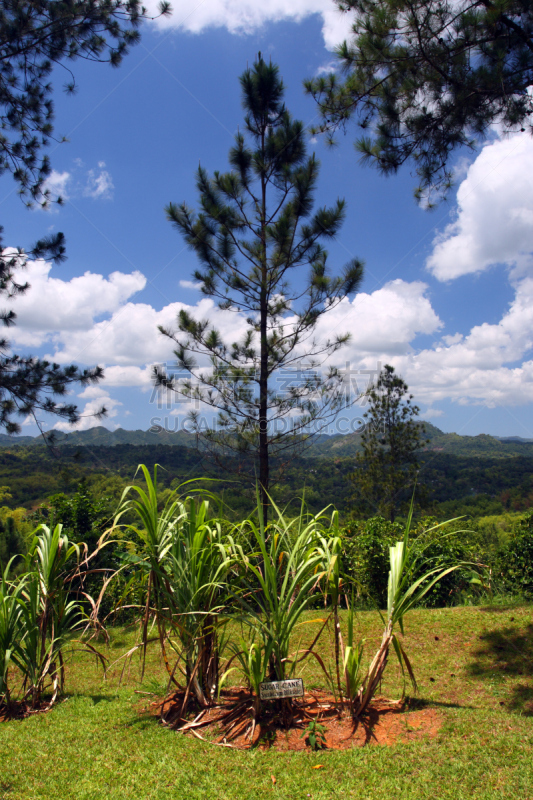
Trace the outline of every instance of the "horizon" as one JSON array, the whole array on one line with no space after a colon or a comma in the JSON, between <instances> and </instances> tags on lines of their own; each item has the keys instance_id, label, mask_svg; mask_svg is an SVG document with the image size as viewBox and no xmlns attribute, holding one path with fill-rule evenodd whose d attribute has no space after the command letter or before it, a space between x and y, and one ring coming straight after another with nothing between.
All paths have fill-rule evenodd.
<instances>
[{"instance_id":1,"label":"horizon","mask_svg":"<svg viewBox=\"0 0 533 800\"><path fill-rule=\"evenodd\" d=\"M108 428L104 425L100 424L87 429L56 430L52 433L61 437L73 434L85 434L91 431L96 431L101 430L111 434L121 431L128 433L150 433L157 435L163 433L172 435L173 434L184 433L192 436L196 434L182 426L176 430L162 427L158 430L138 428L125 428L121 426L113 428ZM421 424L428 425L444 435L453 434L466 438L475 438L481 436L488 436L495 439L517 439L525 441L533 441L533 438L521 437L515 434L500 436L483 432L475 434L459 434L455 431L445 431L435 424L423 419L415 420ZM0 433L0 439L9 439L16 443L17 438L31 438L35 439L43 437L53 431L45 431L46 432L34 434L26 433L14 434ZM338 436L353 436L360 435L360 431L337 432L329 433L320 431L312 435L329 437Z\"/></svg>"}]
</instances>

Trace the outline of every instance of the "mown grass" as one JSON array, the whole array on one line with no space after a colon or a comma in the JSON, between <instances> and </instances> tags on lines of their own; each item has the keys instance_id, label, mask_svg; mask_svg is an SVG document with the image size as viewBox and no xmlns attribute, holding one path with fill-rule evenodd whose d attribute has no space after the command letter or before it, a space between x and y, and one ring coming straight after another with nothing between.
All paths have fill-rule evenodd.
<instances>
[{"instance_id":1,"label":"mown grass","mask_svg":"<svg viewBox=\"0 0 533 800\"><path fill-rule=\"evenodd\" d=\"M295 798L411 798L418 800L441 798L511 798L515 800L533 800L533 609L532 605L416 610L408 617L405 642L419 681L418 703L438 708L444 722L436 737L385 747L372 745L347 751L295 753L257 750L244 752L219 748L163 728L146 709L153 696L137 692L159 691L164 684L164 670L155 649L149 654L144 683L140 684L138 658L134 658L119 686L122 663L113 667L106 681L91 657L74 652L67 672L68 697L48 713L0 724L0 800L78 800L166 798L233 800L255 800L262 797ZM360 612L357 618L369 656L379 642L382 627L374 613ZM108 655L116 658L131 645L133 632L115 627ZM388 697L398 697L403 685L395 663L391 661L381 693ZM324 686L324 679L309 660L302 671L306 686ZM322 611L309 612L303 630L303 643L310 642Z\"/></svg>"}]
</instances>

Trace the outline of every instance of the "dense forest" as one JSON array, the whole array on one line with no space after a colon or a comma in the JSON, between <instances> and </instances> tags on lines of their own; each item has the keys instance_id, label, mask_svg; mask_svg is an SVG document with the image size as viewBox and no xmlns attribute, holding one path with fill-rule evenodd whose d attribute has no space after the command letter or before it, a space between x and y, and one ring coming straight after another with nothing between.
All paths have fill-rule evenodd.
<instances>
[{"instance_id":1,"label":"dense forest","mask_svg":"<svg viewBox=\"0 0 533 800\"><path fill-rule=\"evenodd\" d=\"M114 446L95 446L48 448L44 446L0 448L0 485L7 487L11 497L2 501L10 508L24 507L34 511L47 497L60 492L72 494L83 479L104 494L112 494L118 500L123 487L132 480L140 463L161 465L160 480L163 487L169 488L194 478L203 478L208 486L223 496L229 508L237 514L248 513L254 499L254 488L249 479L239 478L239 465L236 461L225 470L209 462L204 453L185 446L118 444ZM420 457L419 485L422 489L419 510L443 518L464 514L475 516L525 510L533 506L533 456L466 456L425 450ZM351 516L352 486L348 476L354 471L354 456L317 456L296 458L279 470L279 478L273 486L273 497L283 505L302 496L302 491L311 510L318 511L330 502L337 507L343 518Z\"/></svg>"}]
</instances>

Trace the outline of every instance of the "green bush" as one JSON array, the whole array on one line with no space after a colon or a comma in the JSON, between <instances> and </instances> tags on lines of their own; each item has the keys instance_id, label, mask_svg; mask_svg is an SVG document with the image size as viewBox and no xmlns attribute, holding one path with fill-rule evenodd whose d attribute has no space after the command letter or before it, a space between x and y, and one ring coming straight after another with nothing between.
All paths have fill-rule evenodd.
<instances>
[{"instance_id":1,"label":"green bush","mask_svg":"<svg viewBox=\"0 0 533 800\"><path fill-rule=\"evenodd\" d=\"M383 607L386 603L388 576L390 564L389 555L389 548L403 537L403 526L398 523L392 523L382 517L375 517L363 522L357 522L346 526L343 532L343 558L345 573L351 584L356 596L360 599L370 600L374 604Z\"/></svg>"},{"instance_id":2,"label":"green bush","mask_svg":"<svg viewBox=\"0 0 533 800\"><path fill-rule=\"evenodd\" d=\"M438 568L443 570L459 562L471 562L470 533L464 530L470 525L461 520L459 524L455 523L436 530L432 530L438 523L436 519L431 517L426 517L419 521L413 533L421 553L421 558L412 579L415 580L431 569ZM446 575L428 591L424 598L424 607L442 607L456 604L471 587L472 569L467 567L452 571Z\"/></svg>"},{"instance_id":3,"label":"green bush","mask_svg":"<svg viewBox=\"0 0 533 800\"><path fill-rule=\"evenodd\" d=\"M61 493L55 494L48 498L46 505L41 507L39 513L57 524L61 524L65 532L73 543L86 545L89 553L94 553L97 549L100 538L112 522L112 515L109 509L115 505L108 495L96 497L93 490L85 481L80 481L76 492L71 495ZM100 550L91 558L90 571L85 581L84 590L94 598L98 597L104 579L123 565L123 553L124 547L120 539L122 534L118 531L113 541ZM113 611L116 603L120 601L123 592L131 576L131 570L125 568L119 579L103 596L100 611L104 618ZM131 612L123 612L116 619L126 622L137 610L133 608ZM129 602L134 604L138 598L135 585L129 593Z\"/></svg>"},{"instance_id":4,"label":"green bush","mask_svg":"<svg viewBox=\"0 0 533 800\"><path fill-rule=\"evenodd\" d=\"M0 517L0 569L4 568L12 557L21 554L25 554L25 544L24 539L17 527L15 520L13 516L9 516L3 521Z\"/></svg>"},{"instance_id":5,"label":"green bush","mask_svg":"<svg viewBox=\"0 0 533 800\"><path fill-rule=\"evenodd\" d=\"M506 553L507 574L511 587L516 593L528 598L533 597L533 512L528 512L517 526Z\"/></svg>"},{"instance_id":6,"label":"green bush","mask_svg":"<svg viewBox=\"0 0 533 800\"><path fill-rule=\"evenodd\" d=\"M381 608L386 605L388 577L390 561L389 549L404 537L401 523L392 523L381 517L375 517L363 522L357 522L347 525L343 532L343 557L345 573L359 600L367 600ZM469 539L461 529L467 527L462 521L446 527L444 534L442 528L435 531L429 530L438 523L434 518L428 517L419 521L411 534L420 550L421 556L417 562L416 573L411 577L414 581L433 568L445 569L459 561L472 561ZM470 588L471 568L455 570L442 578L424 597L424 606L437 607L456 604Z\"/></svg>"}]
</instances>

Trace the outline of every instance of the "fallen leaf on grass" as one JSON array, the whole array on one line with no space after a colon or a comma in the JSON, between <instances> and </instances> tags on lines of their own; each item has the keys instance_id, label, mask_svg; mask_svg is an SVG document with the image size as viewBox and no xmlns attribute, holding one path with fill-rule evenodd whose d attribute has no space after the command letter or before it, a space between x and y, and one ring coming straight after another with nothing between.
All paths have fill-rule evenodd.
<instances>
[{"instance_id":1,"label":"fallen leaf on grass","mask_svg":"<svg viewBox=\"0 0 533 800\"><path fill-rule=\"evenodd\" d=\"M271 779L273 784L275 785L277 782L277 781L274 775L272 773L271 775Z\"/></svg>"},{"instance_id":2,"label":"fallen leaf on grass","mask_svg":"<svg viewBox=\"0 0 533 800\"><path fill-rule=\"evenodd\" d=\"M324 765L320 764L312 766L312 769L320 769L324 768Z\"/></svg>"}]
</instances>

